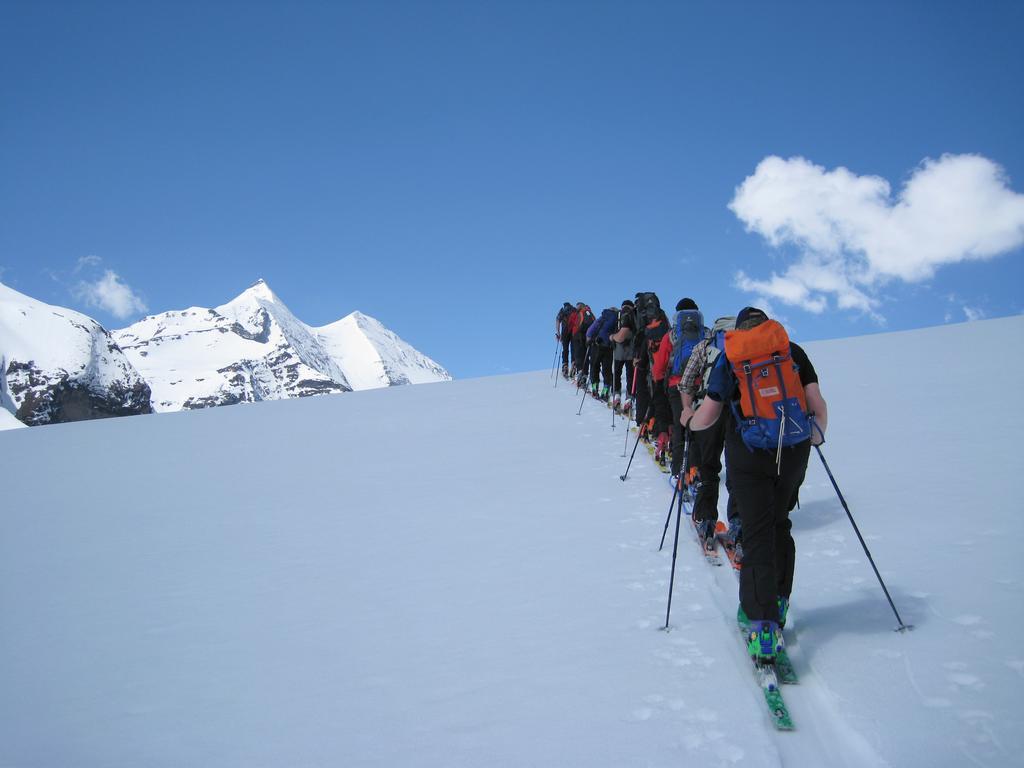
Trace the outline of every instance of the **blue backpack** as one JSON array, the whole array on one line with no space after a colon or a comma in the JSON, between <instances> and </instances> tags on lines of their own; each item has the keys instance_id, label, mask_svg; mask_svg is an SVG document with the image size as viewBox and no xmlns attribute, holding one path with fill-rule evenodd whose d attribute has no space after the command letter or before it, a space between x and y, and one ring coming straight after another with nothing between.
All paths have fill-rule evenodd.
<instances>
[{"instance_id":1,"label":"blue backpack","mask_svg":"<svg viewBox=\"0 0 1024 768\"><path fill-rule=\"evenodd\" d=\"M615 331L618 318L618 312L614 309L604 309L597 322L599 327L595 334L596 337L602 345L609 346L611 343L610 337Z\"/></svg>"},{"instance_id":2,"label":"blue backpack","mask_svg":"<svg viewBox=\"0 0 1024 768\"><path fill-rule=\"evenodd\" d=\"M681 376L694 348L710 332L704 325L702 313L698 310L681 310L676 313L670 334L670 338L673 350L669 368L669 375L673 377Z\"/></svg>"}]
</instances>

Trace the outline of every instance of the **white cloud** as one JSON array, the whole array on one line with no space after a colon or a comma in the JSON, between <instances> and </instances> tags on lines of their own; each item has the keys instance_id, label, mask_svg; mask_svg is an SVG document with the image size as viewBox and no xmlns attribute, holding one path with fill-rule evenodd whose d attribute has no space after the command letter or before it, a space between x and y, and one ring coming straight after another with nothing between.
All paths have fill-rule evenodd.
<instances>
[{"instance_id":1,"label":"white cloud","mask_svg":"<svg viewBox=\"0 0 1024 768\"><path fill-rule=\"evenodd\" d=\"M102 259L100 257L93 255L87 255L78 259L74 271L77 275L81 270L97 267L102 263Z\"/></svg>"},{"instance_id":2,"label":"white cloud","mask_svg":"<svg viewBox=\"0 0 1024 768\"><path fill-rule=\"evenodd\" d=\"M883 323L877 290L888 281L918 282L931 278L940 266L964 261L991 259L1024 246L1024 196L1013 191L1001 167L980 155L946 155L937 160L925 160L912 174L895 200L888 181L878 176L859 176L842 167L829 171L803 158L766 157L737 189L729 207L750 231L758 233L772 246L796 245L800 255L780 273L773 273L769 279L756 279L740 271L735 277L736 287L820 314L828 308L830 297L840 309L863 311Z\"/></svg>"},{"instance_id":3,"label":"white cloud","mask_svg":"<svg viewBox=\"0 0 1024 768\"><path fill-rule=\"evenodd\" d=\"M986 312L982 309L964 305L962 308L966 319L971 322L983 319L986 317Z\"/></svg>"},{"instance_id":4,"label":"white cloud","mask_svg":"<svg viewBox=\"0 0 1024 768\"><path fill-rule=\"evenodd\" d=\"M147 306L137 294L113 271L108 269L101 278L93 282L83 281L78 284L75 294L89 306L102 309L122 320L134 314L147 311Z\"/></svg>"}]
</instances>

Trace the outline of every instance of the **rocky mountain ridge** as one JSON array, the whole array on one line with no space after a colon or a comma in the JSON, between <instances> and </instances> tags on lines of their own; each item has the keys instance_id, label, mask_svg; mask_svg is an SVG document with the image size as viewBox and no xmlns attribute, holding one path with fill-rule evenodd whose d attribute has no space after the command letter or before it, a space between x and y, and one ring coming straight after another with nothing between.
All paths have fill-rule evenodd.
<instances>
[{"instance_id":1,"label":"rocky mountain ridge","mask_svg":"<svg viewBox=\"0 0 1024 768\"><path fill-rule=\"evenodd\" d=\"M215 308L195 307L148 316L128 327L110 332L83 314L44 304L0 284L0 354L7 401L2 406L30 425L109 416L203 408L245 402L342 393L358 389L452 379L444 368L413 348L374 319L357 312L321 328L312 328L298 320L262 279L233 300Z\"/></svg>"}]
</instances>

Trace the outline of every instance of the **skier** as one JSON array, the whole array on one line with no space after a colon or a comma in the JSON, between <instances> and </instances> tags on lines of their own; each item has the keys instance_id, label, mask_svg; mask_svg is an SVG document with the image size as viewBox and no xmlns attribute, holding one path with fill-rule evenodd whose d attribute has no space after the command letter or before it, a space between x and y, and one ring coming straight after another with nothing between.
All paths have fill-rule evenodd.
<instances>
[{"instance_id":1,"label":"skier","mask_svg":"<svg viewBox=\"0 0 1024 768\"><path fill-rule=\"evenodd\" d=\"M827 425L827 407L820 390L817 375L803 348L789 340L784 328L758 308L746 307L737 314L736 330L726 334L725 353L719 356L711 372L704 401L689 422L690 429L700 432L714 425L727 405L733 410L737 429L727 431L725 446L732 495L736 495L743 528L744 560L740 575L738 621L748 629L748 651L755 663L773 663L782 642L781 629L786 623L796 555L788 511L804 478L811 446L822 442Z\"/></svg>"},{"instance_id":2,"label":"skier","mask_svg":"<svg viewBox=\"0 0 1024 768\"><path fill-rule=\"evenodd\" d=\"M587 334L591 347L591 372L592 394L607 403L612 383L612 345L611 336L615 329L617 321L618 311L612 307L603 310L600 316L592 325ZM599 377L603 382L603 387L599 387Z\"/></svg>"},{"instance_id":3,"label":"skier","mask_svg":"<svg viewBox=\"0 0 1024 768\"><path fill-rule=\"evenodd\" d=\"M573 366L578 382L586 378L583 370L586 354L586 341L585 334L595 319L589 306L582 302L576 304L577 309L570 323L570 328L572 335Z\"/></svg>"},{"instance_id":4,"label":"skier","mask_svg":"<svg viewBox=\"0 0 1024 768\"><path fill-rule=\"evenodd\" d=\"M682 377L683 370L694 349L704 338L706 331L697 303L692 298L683 298L676 304L676 315L669 333L661 342L654 361L653 380L663 382L671 414L670 424L671 472L674 479L678 477L682 468L684 429L680 420L682 409L681 395L677 387ZM690 466L696 466L693 445L690 447Z\"/></svg>"},{"instance_id":5,"label":"skier","mask_svg":"<svg viewBox=\"0 0 1024 768\"><path fill-rule=\"evenodd\" d=\"M634 370L632 358L632 340L636 329L635 306L633 301L627 299L622 302L618 315L615 332L611 337L613 344L613 407L616 412L628 412L630 405L629 395L632 389L633 374ZM625 386L627 395L626 400L622 400L622 373L624 367L626 372Z\"/></svg>"},{"instance_id":6,"label":"skier","mask_svg":"<svg viewBox=\"0 0 1024 768\"><path fill-rule=\"evenodd\" d=\"M722 455L727 431L732 421L731 409L725 411L712 427L695 433L691 445L691 466L697 467L699 480L693 510L693 521L701 536L706 539L713 535L718 518L718 504ZM712 327L710 337L697 344L691 353L678 387L681 397L682 412L678 417L679 425L686 424L693 415L695 406L702 400L711 368L723 350L725 333L735 328L735 317L723 317L717 319ZM728 530L725 537L733 548L733 563L739 563L742 559L741 525L735 498L730 492L727 508ZM729 476L725 482L729 486Z\"/></svg>"},{"instance_id":7,"label":"skier","mask_svg":"<svg viewBox=\"0 0 1024 768\"><path fill-rule=\"evenodd\" d=\"M562 307L556 315L555 324L556 339L561 342L562 348L562 376L568 378L569 374L569 353L571 338L572 335L569 326L570 317L576 311L570 302L564 302Z\"/></svg>"},{"instance_id":8,"label":"skier","mask_svg":"<svg viewBox=\"0 0 1024 768\"><path fill-rule=\"evenodd\" d=\"M655 368L655 360L663 343L666 342L670 327L667 316L658 304L656 308L648 306L648 321L644 336L647 347L646 352L646 369L649 373L650 411L648 418L649 428L648 433L656 435L655 459L662 467L666 465L669 443L669 432L671 420L671 410L665 385L665 368Z\"/></svg>"},{"instance_id":9,"label":"skier","mask_svg":"<svg viewBox=\"0 0 1024 768\"><path fill-rule=\"evenodd\" d=\"M635 417L638 429L642 430L641 436L646 440L648 436L644 424L649 415L650 393L646 338L646 327L649 321L650 313L660 311L660 303L656 294L649 292L638 292L635 296L636 330L633 336L633 378L631 392L634 399Z\"/></svg>"}]
</instances>

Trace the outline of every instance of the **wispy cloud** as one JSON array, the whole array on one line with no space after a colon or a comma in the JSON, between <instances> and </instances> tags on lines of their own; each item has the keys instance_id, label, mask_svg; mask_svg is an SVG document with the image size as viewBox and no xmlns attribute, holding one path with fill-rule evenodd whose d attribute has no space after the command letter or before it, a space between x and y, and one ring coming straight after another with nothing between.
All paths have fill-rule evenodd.
<instances>
[{"instance_id":1,"label":"wispy cloud","mask_svg":"<svg viewBox=\"0 0 1024 768\"><path fill-rule=\"evenodd\" d=\"M88 306L98 308L106 311L120 319L124 319L138 313L144 313L148 309L146 305L133 289L121 280L120 276L112 270L107 269L101 277L94 281L80 281L74 292L76 297L85 302Z\"/></svg>"},{"instance_id":2,"label":"wispy cloud","mask_svg":"<svg viewBox=\"0 0 1024 768\"><path fill-rule=\"evenodd\" d=\"M99 256L93 255L88 255L79 258L74 269L74 273L76 274L80 273L83 269L95 268L101 266L102 260Z\"/></svg>"},{"instance_id":3,"label":"wispy cloud","mask_svg":"<svg viewBox=\"0 0 1024 768\"><path fill-rule=\"evenodd\" d=\"M759 233L772 247L795 246L799 255L780 273L758 279L741 270L734 278L739 289L820 314L833 302L838 308L863 312L884 323L878 289L888 281L920 282L931 278L940 266L966 261L991 259L1024 246L1024 196L1013 191L1001 166L979 155L946 155L920 164L894 199L888 181L878 176L859 176L842 167L830 171L801 157L786 159L768 156L737 189L729 207L749 231Z\"/></svg>"}]
</instances>

